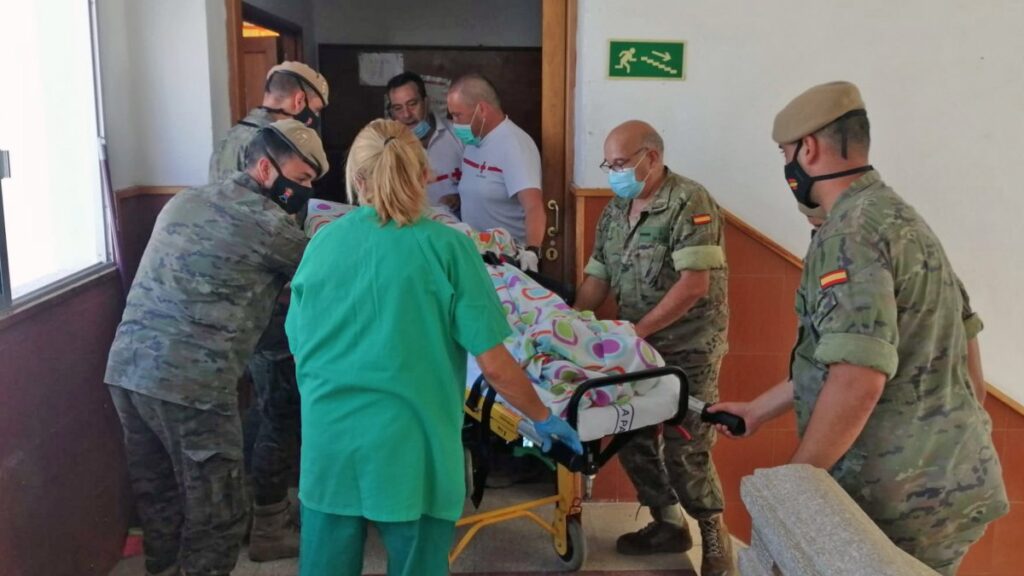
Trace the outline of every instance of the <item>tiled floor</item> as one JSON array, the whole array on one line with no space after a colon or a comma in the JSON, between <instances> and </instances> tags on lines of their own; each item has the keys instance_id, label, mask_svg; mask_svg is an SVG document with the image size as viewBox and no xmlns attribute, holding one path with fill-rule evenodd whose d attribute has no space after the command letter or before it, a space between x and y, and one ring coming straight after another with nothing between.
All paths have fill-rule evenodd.
<instances>
[{"instance_id":1,"label":"tiled floor","mask_svg":"<svg viewBox=\"0 0 1024 576\"><path fill-rule=\"evenodd\" d=\"M622 576L692 576L699 569L700 547L696 546L687 555L664 555L645 557L625 557L615 553L615 540L620 534L644 526L651 519L645 508L638 511L637 504L611 504L593 503L584 505L583 524L589 551L580 575L613 573ZM550 537L530 521L521 519L484 528L452 567L453 573L502 575L547 573L562 571L562 565L554 550ZM507 489L488 490L481 509L489 509L547 495L548 487L541 485L525 485ZM293 560L258 564L250 562L244 549L233 576L293 576L297 574L297 562ZM365 574L383 574L386 570L382 546L371 529L364 568ZM140 557L123 560L109 576L143 576L145 572ZM541 510L541 518L551 517L549 508ZM690 525L695 540L699 540L699 530ZM466 514L476 512L468 505Z\"/></svg>"}]
</instances>

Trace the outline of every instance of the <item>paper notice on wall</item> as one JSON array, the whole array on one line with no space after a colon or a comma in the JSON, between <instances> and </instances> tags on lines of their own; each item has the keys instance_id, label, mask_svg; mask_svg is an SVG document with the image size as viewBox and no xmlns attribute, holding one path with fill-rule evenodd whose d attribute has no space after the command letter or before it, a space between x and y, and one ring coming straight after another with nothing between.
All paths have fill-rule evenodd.
<instances>
[{"instance_id":1,"label":"paper notice on wall","mask_svg":"<svg viewBox=\"0 0 1024 576\"><path fill-rule=\"evenodd\" d=\"M360 84L366 86L385 86L391 78L404 71L404 58L401 53L393 52L376 53L370 52L358 53L359 74Z\"/></svg>"},{"instance_id":2,"label":"paper notice on wall","mask_svg":"<svg viewBox=\"0 0 1024 576\"><path fill-rule=\"evenodd\" d=\"M447 116L447 94L451 84L451 80L443 77L428 75L422 75L427 92L428 97L430 101L432 110L435 114L443 118Z\"/></svg>"}]
</instances>

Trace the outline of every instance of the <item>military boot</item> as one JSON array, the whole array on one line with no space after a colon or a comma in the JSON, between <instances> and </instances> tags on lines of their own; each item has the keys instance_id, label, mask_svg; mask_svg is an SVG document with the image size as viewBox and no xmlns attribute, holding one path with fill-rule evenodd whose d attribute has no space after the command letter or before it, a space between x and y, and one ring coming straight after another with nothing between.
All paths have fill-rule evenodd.
<instances>
[{"instance_id":1,"label":"military boot","mask_svg":"<svg viewBox=\"0 0 1024 576\"><path fill-rule=\"evenodd\" d=\"M298 556L299 548L299 531L297 526L293 523L290 503L287 499L279 503L265 506L254 505L252 530L250 535L249 552L250 559L255 562L262 562L286 558L294 558Z\"/></svg>"},{"instance_id":2,"label":"military boot","mask_svg":"<svg viewBox=\"0 0 1024 576\"><path fill-rule=\"evenodd\" d=\"M616 543L617 552L624 555L646 555L662 553L683 553L693 547L693 541L685 519L678 504L672 506L660 508L651 508L651 513L654 520L646 526L638 531L625 534L619 537Z\"/></svg>"},{"instance_id":3,"label":"military boot","mask_svg":"<svg viewBox=\"0 0 1024 576\"><path fill-rule=\"evenodd\" d=\"M701 576L725 576L734 574L734 567L731 538L722 516L720 514L704 519L698 519L698 525L700 529L702 541L702 553Z\"/></svg>"}]
</instances>

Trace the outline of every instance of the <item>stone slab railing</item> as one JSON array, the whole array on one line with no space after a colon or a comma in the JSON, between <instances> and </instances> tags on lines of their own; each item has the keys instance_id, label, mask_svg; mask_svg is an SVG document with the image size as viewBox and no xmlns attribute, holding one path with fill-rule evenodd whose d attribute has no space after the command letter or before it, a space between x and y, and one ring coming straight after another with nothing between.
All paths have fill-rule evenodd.
<instances>
[{"instance_id":1,"label":"stone slab railing","mask_svg":"<svg viewBox=\"0 0 1024 576\"><path fill-rule=\"evenodd\" d=\"M741 480L741 497L753 520L751 546L739 552L739 565L741 576L935 576L936 572L894 545L826 471L806 465L788 465L775 468L761 469Z\"/></svg>"}]
</instances>

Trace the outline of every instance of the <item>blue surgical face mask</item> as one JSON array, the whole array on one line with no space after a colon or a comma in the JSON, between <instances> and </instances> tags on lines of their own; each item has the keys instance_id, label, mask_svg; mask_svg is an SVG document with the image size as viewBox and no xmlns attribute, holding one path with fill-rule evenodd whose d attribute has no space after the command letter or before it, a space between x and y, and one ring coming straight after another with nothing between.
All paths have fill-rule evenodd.
<instances>
[{"instance_id":1,"label":"blue surgical face mask","mask_svg":"<svg viewBox=\"0 0 1024 576\"><path fill-rule=\"evenodd\" d=\"M647 178L650 174L650 170L643 180L637 180L635 174L636 166L633 167L625 168L620 171L610 170L608 173L608 179L610 187L617 197L630 200L638 197L643 190Z\"/></svg>"},{"instance_id":2,"label":"blue surgical face mask","mask_svg":"<svg viewBox=\"0 0 1024 576\"><path fill-rule=\"evenodd\" d=\"M431 125L425 118L417 124L411 128L414 134L417 138L422 140L431 130Z\"/></svg>"},{"instance_id":3,"label":"blue surgical face mask","mask_svg":"<svg viewBox=\"0 0 1024 576\"><path fill-rule=\"evenodd\" d=\"M453 124L452 129L457 138L465 145L479 146L480 142L480 138L473 133L472 129L472 125L476 117L478 108L475 108L469 124Z\"/></svg>"},{"instance_id":4,"label":"blue surgical face mask","mask_svg":"<svg viewBox=\"0 0 1024 576\"><path fill-rule=\"evenodd\" d=\"M635 176L635 168L629 168L619 172L611 171L607 174L610 187L616 196L625 199L634 199L643 191L644 181L638 181Z\"/></svg>"}]
</instances>

